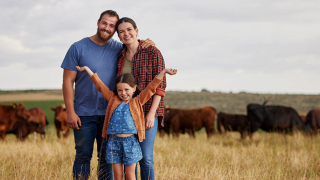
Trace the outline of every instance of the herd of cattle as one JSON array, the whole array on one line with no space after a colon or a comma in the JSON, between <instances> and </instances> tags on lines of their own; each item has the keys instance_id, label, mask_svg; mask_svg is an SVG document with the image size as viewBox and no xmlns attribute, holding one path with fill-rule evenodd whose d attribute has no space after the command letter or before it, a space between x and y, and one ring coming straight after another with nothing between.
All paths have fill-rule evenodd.
<instances>
[{"instance_id":1,"label":"herd of cattle","mask_svg":"<svg viewBox=\"0 0 320 180\"><path fill-rule=\"evenodd\" d=\"M38 107L32 108L28 110L22 103L18 104L14 103L11 105L0 105L0 135L3 141L5 140L6 134L15 134L18 140L24 140L30 133L34 133L36 139L36 133L40 133L43 140L45 137L45 128L49 123L46 116L44 111ZM66 109L64 105L60 105L55 108L51 108L52 111L54 111L54 122L56 129L58 138L60 138L60 133L62 133L64 137L68 137L70 129L67 125L66 120L67 115L66 113Z\"/></svg>"},{"instance_id":2,"label":"herd of cattle","mask_svg":"<svg viewBox=\"0 0 320 180\"><path fill-rule=\"evenodd\" d=\"M217 118L217 128L219 133L226 134L226 131L239 131L242 139L248 136L252 139L252 134L259 129L269 132L274 132L291 133L296 130L302 131L304 133L310 135L316 135L320 129L320 108L316 108L309 111L306 116L300 116L295 109L290 107L278 106L267 106L265 101L262 105L256 104L247 104L247 115L229 114L222 112L217 113L217 110L213 107L206 106L206 107L191 109L176 109L168 107L165 108L164 123L164 128L159 128L160 136L164 136L165 131L169 136L171 132L174 137L178 137L180 133L188 133L195 138L195 132L204 127L208 137L212 136L215 132L215 121ZM18 140L24 140L30 133L34 133L35 139L38 132L44 140L45 136L45 128L49 123L43 110L37 107L28 110L22 103L18 104L14 103L11 105L0 105L0 135L3 141L8 133L15 134ZM66 122L67 116L65 105L60 105L50 110L54 111L54 121L58 139L62 134L64 138L68 137L70 130Z\"/></svg>"},{"instance_id":3,"label":"herd of cattle","mask_svg":"<svg viewBox=\"0 0 320 180\"><path fill-rule=\"evenodd\" d=\"M169 137L171 132L174 137L178 137L180 133L188 133L193 137L195 137L195 132L203 127L206 129L207 137L209 137L215 133L214 126L216 118L217 120L217 129L220 134L226 134L226 131L238 131L240 134L242 139L244 139L248 136L252 139L253 133L260 129L269 132L291 133L297 130L309 135L317 135L320 128L320 108L316 108L309 111L306 116L299 115L296 110L290 107L280 106L272 106L266 105L266 100L262 105L258 104L247 104L247 115L229 114L222 112L217 113L216 108L205 106L207 107L192 109L176 109L168 107L165 108L164 123L164 128L159 129L160 131L160 136L164 137L164 133L168 133Z\"/></svg>"}]
</instances>

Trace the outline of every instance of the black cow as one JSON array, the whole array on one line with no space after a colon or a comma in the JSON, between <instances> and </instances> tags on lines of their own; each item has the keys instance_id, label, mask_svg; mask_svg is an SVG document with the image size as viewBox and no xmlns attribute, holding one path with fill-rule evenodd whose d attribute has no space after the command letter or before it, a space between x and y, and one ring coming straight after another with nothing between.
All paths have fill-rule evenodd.
<instances>
[{"instance_id":1,"label":"black cow","mask_svg":"<svg viewBox=\"0 0 320 180\"><path fill-rule=\"evenodd\" d=\"M236 131L240 132L241 136L241 140L242 139L246 138L247 135L250 130L250 128L248 120L246 115L230 114L225 113L223 112L219 112L217 121L218 123L218 130L220 134L226 134L226 131Z\"/></svg>"},{"instance_id":2,"label":"black cow","mask_svg":"<svg viewBox=\"0 0 320 180\"><path fill-rule=\"evenodd\" d=\"M261 129L268 132L273 132L271 131L290 133L294 130L300 130L305 132L309 132L310 128L308 124L302 120L297 111L290 107L278 106L265 106L265 102L263 105L255 104L247 104L247 115L251 128L249 136L252 137L252 134L260 128Z\"/></svg>"},{"instance_id":3,"label":"black cow","mask_svg":"<svg viewBox=\"0 0 320 180\"><path fill-rule=\"evenodd\" d=\"M29 122L24 120L20 120L16 122L15 123L11 129L12 130L7 131L6 134L15 134L18 140L25 140L30 133L37 132L44 135L45 133L44 126L43 128L42 124L35 122Z\"/></svg>"}]
</instances>

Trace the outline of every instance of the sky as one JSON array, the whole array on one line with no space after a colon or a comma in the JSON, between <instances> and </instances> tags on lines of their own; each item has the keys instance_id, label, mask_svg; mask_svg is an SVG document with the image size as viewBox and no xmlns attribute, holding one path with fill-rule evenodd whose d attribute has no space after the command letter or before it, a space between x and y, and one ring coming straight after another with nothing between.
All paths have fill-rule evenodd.
<instances>
[{"instance_id":1,"label":"sky","mask_svg":"<svg viewBox=\"0 0 320 180\"><path fill-rule=\"evenodd\" d=\"M131 1L115 0L49 0L45 1L39 0L28 1L24 0L0 0L0 90L49 89L61 89L63 69L59 68L69 47L75 42L95 34L97 29L97 21L102 11L110 9L117 11L120 17L130 17L135 21L139 30L138 39L151 38L163 55L167 68L178 68L178 74L174 76L167 76L167 90L176 91L200 91L204 89L211 91L228 92L242 92L284 94L320 94L320 0L230 0L226 1L208 0L189 1L181 0L144 1L140 0ZM115 32L114 39L119 40Z\"/></svg>"}]
</instances>

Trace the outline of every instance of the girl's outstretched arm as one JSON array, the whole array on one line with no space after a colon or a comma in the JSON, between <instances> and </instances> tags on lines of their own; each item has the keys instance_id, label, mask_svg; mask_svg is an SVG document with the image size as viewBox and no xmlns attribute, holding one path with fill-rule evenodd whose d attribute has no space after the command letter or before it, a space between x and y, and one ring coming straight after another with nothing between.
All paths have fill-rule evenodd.
<instances>
[{"instance_id":1,"label":"girl's outstretched arm","mask_svg":"<svg viewBox=\"0 0 320 180\"><path fill-rule=\"evenodd\" d=\"M94 74L90 69L89 67L85 66L82 67L76 66L77 70L81 72L82 72L86 71L90 77Z\"/></svg>"},{"instance_id":2,"label":"girl's outstretched arm","mask_svg":"<svg viewBox=\"0 0 320 180\"><path fill-rule=\"evenodd\" d=\"M176 75L177 71L176 69L164 69L154 78L152 82L147 85L147 87L136 97L140 99L141 104L145 104L151 97L156 91L156 87L158 87L158 86L162 81L164 74Z\"/></svg>"},{"instance_id":3,"label":"girl's outstretched arm","mask_svg":"<svg viewBox=\"0 0 320 180\"><path fill-rule=\"evenodd\" d=\"M82 67L76 66L77 70L81 72L85 72L86 71L95 85L97 90L100 92L101 92L102 96L108 101L109 101L113 94L113 92L109 90L109 89L100 79L97 74L95 74L91 71L89 67L85 66Z\"/></svg>"},{"instance_id":4,"label":"girl's outstretched arm","mask_svg":"<svg viewBox=\"0 0 320 180\"><path fill-rule=\"evenodd\" d=\"M159 79L160 79L164 78L163 77L166 73L171 75L175 75L177 72L177 70L175 69L169 68L171 69L167 68L165 69L164 69L155 77Z\"/></svg>"}]
</instances>

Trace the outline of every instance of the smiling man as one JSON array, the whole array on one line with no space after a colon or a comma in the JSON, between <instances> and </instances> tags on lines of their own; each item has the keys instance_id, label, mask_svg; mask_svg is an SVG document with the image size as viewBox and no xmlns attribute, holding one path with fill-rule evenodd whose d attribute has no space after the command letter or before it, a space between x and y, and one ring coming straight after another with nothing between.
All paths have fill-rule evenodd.
<instances>
[{"instance_id":1,"label":"smiling man","mask_svg":"<svg viewBox=\"0 0 320 180\"><path fill-rule=\"evenodd\" d=\"M90 175L90 163L92 156L94 143L95 139L97 142L98 160L99 162L97 171L98 179L112 179L112 166L105 161L105 144L102 138L102 130L104 121L104 117L108 103L96 89L89 77L82 73L77 73L76 66L87 66L95 72L99 73L102 80L110 89L113 89L117 71L117 54L122 48L122 44L111 38L115 32L115 26L119 18L118 14L114 11L108 10L101 13L100 17L97 23L97 33L91 37L87 37L71 45L65 57L61 66L64 70L63 77L63 91L64 99L67 111L67 120L68 126L74 130L74 135L76 154L73 169L73 175L75 179L87 179ZM72 89L75 83L75 91Z\"/></svg>"},{"instance_id":2,"label":"smiling man","mask_svg":"<svg viewBox=\"0 0 320 180\"><path fill-rule=\"evenodd\" d=\"M97 170L98 179L113 179L112 168L111 164L107 164L105 157L106 152L105 147L106 143L102 136L103 123L108 103L96 89L89 77L85 74L77 72L76 66L88 66L94 72L98 73L101 79L109 89L113 89L117 73L117 56L122 47L122 43L115 41L112 37L115 32L115 26L119 18L118 14L114 11L108 10L101 13L99 20L97 22L97 33L90 37L86 37L79 41L71 45L63 61L61 66L64 70L63 77L63 91L64 99L67 111L67 123L70 128L74 129L74 135L76 154L73 169L73 175L74 179L88 179L90 175L90 163L92 156L95 139L97 142L98 160L99 162ZM146 46L155 44L150 40L145 42ZM72 89L75 83L75 90Z\"/></svg>"}]
</instances>

